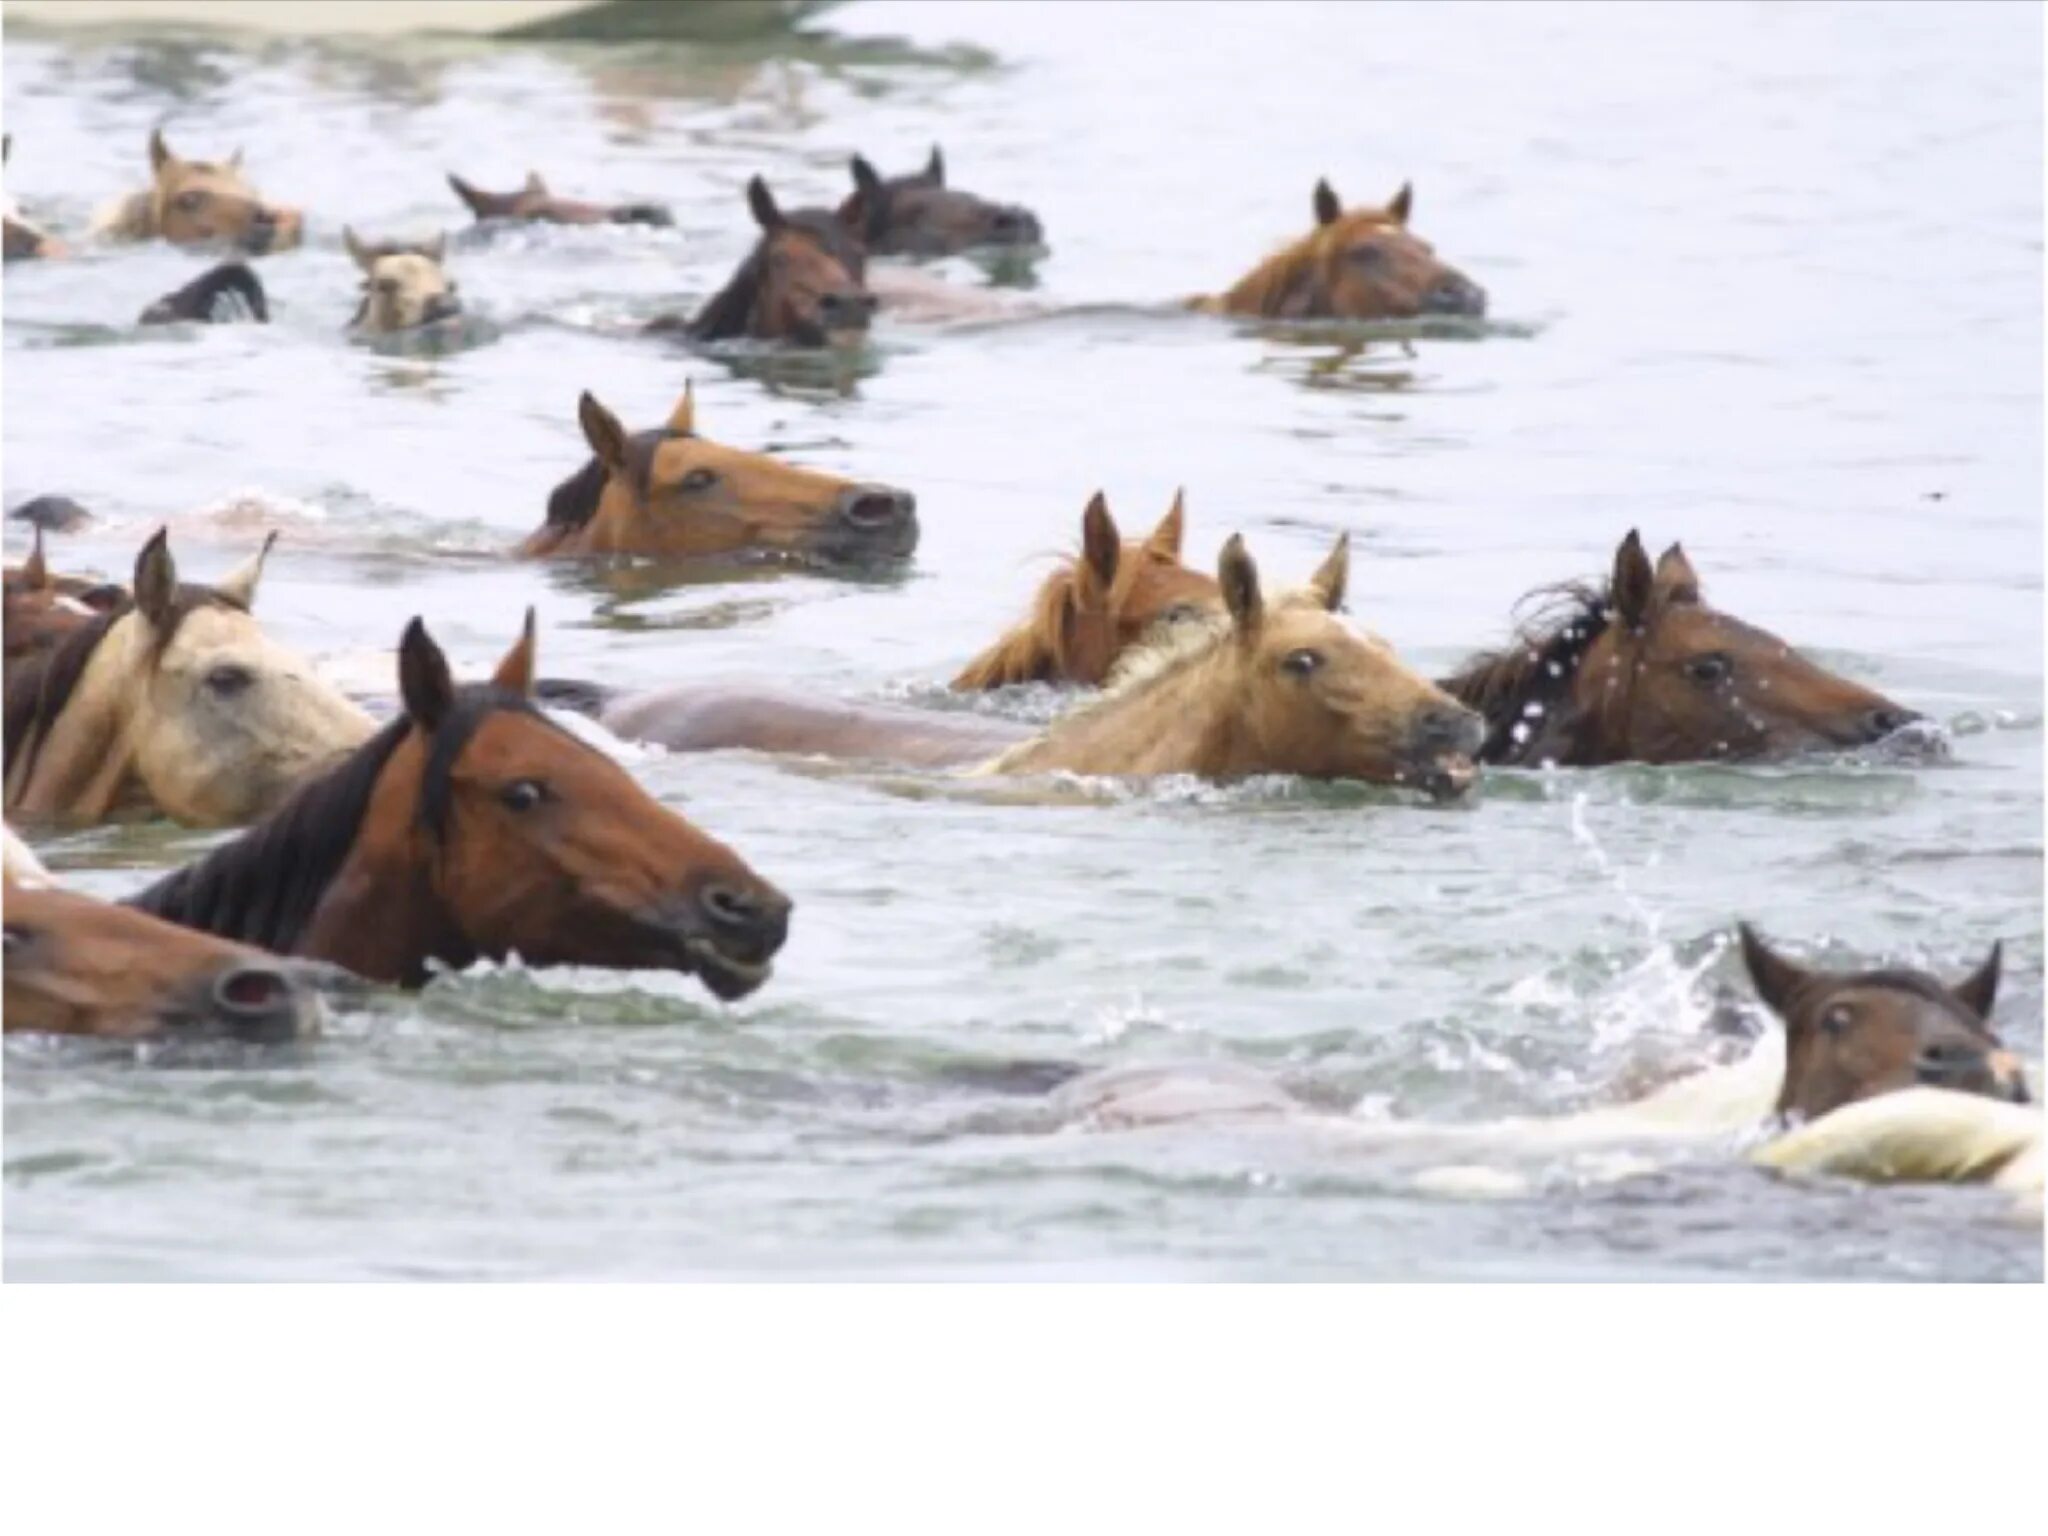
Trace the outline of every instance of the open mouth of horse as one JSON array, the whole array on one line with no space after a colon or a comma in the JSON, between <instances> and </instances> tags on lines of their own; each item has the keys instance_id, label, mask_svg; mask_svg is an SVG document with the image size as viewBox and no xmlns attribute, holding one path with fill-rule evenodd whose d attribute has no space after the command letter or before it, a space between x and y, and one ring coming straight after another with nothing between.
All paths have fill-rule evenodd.
<instances>
[{"instance_id":1,"label":"open mouth of horse","mask_svg":"<svg viewBox=\"0 0 2048 1536\"><path fill-rule=\"evenodd\" d=\"M1446 753L1422 761L1404 771L1402 781L1419 788L1432 799L1441 802L1454 801L1466 794L1479 777L1479 768L1474 758L1463 753Z\"/></svg>"},{"instance_id":2,"label":"open mouth of horse","mask_svg":"<svg viewBox=\"0 0 2048 1536\"><path fill-rule=\"evenodd\" d=\"M720 949L713 940L698 935L681 938L678 946L689 968L721 1002L735 1001L755 991L771 977L773 969L772 957L750 962L740 959Z\"/></svg>"}]
</instances>

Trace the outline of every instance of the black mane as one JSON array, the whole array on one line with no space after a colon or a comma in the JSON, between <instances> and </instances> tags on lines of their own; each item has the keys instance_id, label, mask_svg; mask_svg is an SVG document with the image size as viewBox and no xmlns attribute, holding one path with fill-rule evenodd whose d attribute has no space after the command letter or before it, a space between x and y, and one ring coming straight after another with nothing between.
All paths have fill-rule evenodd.
<instances>
[{"instance_id":1,"label":"black mane","mask_svg":"<svg viewBox=\"0 0 2048 1536\"><path fill-rule=\"evenodd\" d=\"M721 291L712 297L688 324L687 331L693 340L710 341L733 339L747 335L752 312L759 296L773 235L764 233ZM859 239L828 209L800 209L784 214L785 226L816 243L841 264L857 284L865 281L866 249Z\"/></svg>"},{"instance_id":2,"label":"black mane","mask_svg":"<svg viewBox=\"0 0 2048 1536\"><path fill-rule=\"evenodd\" d=\"M1528 597L1543 600L1542 609L1505 648L1475 656L1439 686L1485 717L1487 735L1480 753L1483 763L1531 766L1549 760L1568 763L1575 722L1571 700L1578 668L1590 648L1605 634L1615 615L1608 588L1571 583L1537 590Z\"/></svg>"},{"instance_id":3,"label":"black mane","mask_svg":"<svg viewBox=\"0 0 2048 1536\"><path fill-rule=\"evenodd\" d=\"M594 516L611 471L593 454L580 469L558 485L548 497L545 526L563 530L585 528ZM633 433L627 440L627 465L636 496L644 500L650 487L654 456L661 443L679 435L662 428Z\"/></svg>"}]
</instances>

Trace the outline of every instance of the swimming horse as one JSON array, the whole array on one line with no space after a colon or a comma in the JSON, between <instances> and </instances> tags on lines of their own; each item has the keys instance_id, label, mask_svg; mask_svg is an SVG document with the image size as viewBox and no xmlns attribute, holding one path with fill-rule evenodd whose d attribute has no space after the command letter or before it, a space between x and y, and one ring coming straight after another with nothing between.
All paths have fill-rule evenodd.
<instances>
[{"instance_id":1,"label":"swimming horse","mask_svg":"<svg viewBox=\"0 0 2048 1536\"><path fill-rule=\"evenodd\" d=\"M550 494L544 524L517 547L518 556L634 555L681 558L763 553L850 564L895 561L911 555L918 538L915 497L895 487L847 480L713 442L697 433L693 388L687 383L683 395L662 428L628 434L613 413L586 391L579 398L578 419L592 457Z\"/></svg>"},{"instance_id":2,"label":"swimming horse","mask_svg":"<svg viewBox=\"0 0 2048 1536\"><path fill-rule=\"evenodd\" d=\"M511 193L492 193L479 188L451 172L446 174L448 183L479 223L502 221L581 225L604 223L633 224L666 227L674 222L666 209L651 203L599 204L554 196L538 173L530 170L523 185Z\"/></svg>"},{"instance_id":3,"label":"swimming horse","mask_svg":"<svg viewBox=\"0 0 2048 1536\"><path fill-rule=\"evenodd\" d=\"M271 541L253 558L209 588L182 585L161 530L144 545L135 567L132 601L120 601L64 637L51 650L16 661L5 694L5 808L13 816L93 824L123 809L144 808L196 826L225 826L248 821L279 804L302 777L363 741L375 729L368 715L318 678L307 661L268 638L250 612Z\"/></svg>"},{"instance_id":4,"label":"swimming horse","mask_svg":"<svg viewBox=\"0 0 2048 1536\"><path fill-rule=\"evenodd\" d=\"M1603 585L1570 584L1533 593L1553 599L1551 613L1526 627L1507 648L1475 657L1441 685L1488 720L1482 759L1490 764L1588 766L1627 761L1662 763L1756 759L1806 751L1855 748L1877 742L1922 718L1908 708L1800 657L1784 640L1706 605L1696 571L1680 546L1673 543L1653 566L1633 529L1617 546L1611 575Z\"/></svg>"},{"instance_id":5,"label":"swimming horse","mask_svg":"<svg viewBox=\"0 0 2048 1536\"><path fill-rule=\"evenodd\" d=\"M43 526L34 523L30 557L20 567L7 567L4 574L4 618L0 618L8 677L13 675L15 662L52 651L68 636L127 601L127 593L117 585L52 573L45 556Z\"/></svg>"},{"instance_id":6,"label":"swimming horse","mask_svg":"<svg viewBox=\"0 0 2048 1536\"><path fill-rule=\"evenodd\" d=\"M227 244L254 255L297 247L303 236L303 216L299 210L269 203L243 178L239 149L225 163L184 160L171 150L159 129L149 137L150 186L122 199L99 216L95 232L117 240L136 241L160 239L179 245Z\"/></svg>"},{"instance_id":7,"label":"swimming horse","mask_svg":"<svg viewBox=\"0 0 2048 1536\"><path fill-rule=\"evenodd\" d=\"M792 902L733 852L651 798L619 764L550 721L534 707L535 623L529 608L523 632L485 684L457 687L442 653L417 617L406 627L397 655L403 713L337 766L308 782L258 827L142 891L130 904L156 916L276 952L338 964L370 980L417 987L437 968L518 957L536 967L571 964L693 973L720 999L739 999L766 982L787 934Z\"/></svg>"},{"instance_id":8,"label":"swimming horse","mask_svg":"<svg viewBox=\"0 0 2048 1536\"><path fill-rule=\"evenodd\" d=\"M856 153L849 162L855 190L838 207L839 221L856 234L870 256L943 257L978 248L1038 247L1044 243L1043 225L1033 211L1016 204L1000 204L948 186L942 151L935 145L924 168L895 178L883 178L870 162Z\"/></svg>"},{"instance_id":9,"label":"swimming horse","mask_svg":"<svg viewBox=\"0 0 2048 1536\"><path fill-rule=\"evenodd\" d=\"M458 318L463 312L457 284L445 271L446 238L442 234L421 243L367 243L358 238L351 227L343 227L344 246L362 274L362 296L348 329L363 335L388 335L415 330Z\"/></svg>"},{"instance_id":10,"label":"swimming horse","mask_svg":"<svg viewBox=\"0 0 2048 1536\"><path fill-rule=\"evenodd\" d=\"M1487 303L1486 291L1437 256L1432 246L1412 232L1413 188L1406 183L1385 206L1345 209L1326 179L1318 182L1311 199L1315 223L1310 232L1271 255L1222 294L1190 300L1191 307L1213 313L1283 319L1399 320L1431 315L1484 316Z\"/></svg>"}]
</instances>

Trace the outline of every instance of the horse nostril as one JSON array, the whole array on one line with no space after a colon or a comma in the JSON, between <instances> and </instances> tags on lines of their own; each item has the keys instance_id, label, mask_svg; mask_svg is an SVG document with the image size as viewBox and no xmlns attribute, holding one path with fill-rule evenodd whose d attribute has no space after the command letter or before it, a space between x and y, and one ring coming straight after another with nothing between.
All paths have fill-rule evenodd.
<instances>
[{"instance_id":1,"label":"horse nostril","mask_svg":"<svg viewBox=\"0 0 2048 1536\"><path fill-rule=\"evenodd\" d=\"M756 891L717 883L706 885L698 896L699 905L719 938L763 959L779 950L786 937L791 905L780 893Z\"/></svg>"},{"instance_id":2,"label":"horse nostril","mask_svg":"<svg viewBox=\"0 0 2048 1536\"><path fill-rule=\"evenodd\" d=\"M214 986L214 998L219 1013L229 1032L237 1038L258 1042L272 1042L292 1039L297 1030L297 998L292 982L281 970L261 965L241 965L224 972Z\"/></svg>"},{"instance_id":3,"label":"horse nostril","mask_svg":"<svg viewBox=\"0 0 2048 1536\"><path fill-rule=\"evenodd\" d=\"M864 324L872 315L876 302L872 295L861 292L827 293L819 300L821 311L827 319L839 324Z\"/></svg>"},{"instance_id":4,"label":"horse nostril","mask_svg":"<svg viewBox=\"0 0 2048 1536\"><path fill-rule=\"evenodd\" d=\"M906 521L914 514L915 500L909 493L884 487L859 487L845 494L840 501L839 514L843 520L863 531L890 529Z\"/></svg>"},{"instance_id":5,"label":"horse nostril","mask_svg":"<svg viewBox=\"0 0 2048 1536\"><path fill-rule=\"evenodd\" d=\"M1916 1062L1918 1076L1925 1082L1950 1082L1989 1070L1989 1058L1982 1049L1971 1043L1959 1041L1943 1041L1924 1047Z\"/></svg>"},{"instance_id":6,"label":"horse nostril","mask_svg":"<svg viewBox=\"0 0 2048 1536\"><path fill-rule=\"evenodd\" d=\"M1875 742L1922 718L1917 713L1900 707L1887 705L1869 711L1864 718L1865 739Z\"/></svg>"}]
</instances>

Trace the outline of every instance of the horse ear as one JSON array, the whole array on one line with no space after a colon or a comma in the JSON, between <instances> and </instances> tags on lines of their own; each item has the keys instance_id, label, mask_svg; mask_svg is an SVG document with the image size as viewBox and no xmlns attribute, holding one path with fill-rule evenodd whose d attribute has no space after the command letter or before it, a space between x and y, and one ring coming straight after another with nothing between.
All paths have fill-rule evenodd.
<instances>
[{"instance_id":1,"label":"horse ear","mask_svg":"<svg viewBox=\"0 0 2048 1536\"><path fill-rule=\"evenodd\" d=\"M1659 600L1668 603L1698 603L1700 599L1700 584L1695 571L1680 544L1674 543L1659 557L1654 574L1654 589Z\"/></svg>"},{"instance_id":2,"label":"horse ear","mask_svg":"<svg viewBox=\"0 0 2048 1536\"><path fill-rule=\"evenodd\" d=\"M529 170L522 188L523 193L545 197L549 195L549 190L545 182L537 171Z\"/></svg>"},{"instance_id":3,"label":"horse ear","mask_svg":"<svg viewBox=\"0 0 2048 1536\"><path fill-rule=\"evenodd\" d=\"M148 150L152 171L160 173L165 167L175 162L177 158L168 145L160 128L152 130L149 141Z\"/></svg>"},{"instance_id":4,"label":"horse ear","mask_svg":"<svg viewBox=\"0 0 2048 1536\"><path fill-rule=\"evenodd\" d=\"M430 734L436 730L454 703L455 687L445 655L429 635L421 619L415 616L406 627L399 647L399 674L402 698L407 715L422 732Z\"/></svg>"},{"instance_id":5,"label":"horse ear","mask_svg":"<svg viewBox=\"0 0 2048 1536\"><path fill-rule=\"evenodd\" d=\"M48 589L52 584L44 550L44 534L41 525L37 524L34 528L31 553L23 568L23 582L29 590L39 591Z\"/></svg>"},{"instance_id":6,"label":"horse ear","mask_svg":"<svg viewBox=\"0 0 2048 1536\"><path fill-rule=\"evenodd\" d=\"M1978 970L1953 989L1955 996L1974 1011L1981 1020L1988 1022L1991 1018L2000 977L2002 954L2002 941L1994 943L1987 958Z\"/></svg>"},{"instance_id":7,"label":"horse ear","mask_svg":"<svg viewBox=\"0 0 2048 1536\"><path fill-rule=\"evenodd\" d=\"M850 168L856 190L865 197L873 198L879 195L882 189L882 179L874 166L861 155L857 153L851 157Z\"/></svg>"},{"instance_id":8,"label":"horse ear","mask_svg":"<svg viewBox=\"0 0 2048 1536\"><path fill-rule=\"evenodd\" d=\"M1121 537L1101 492L1097 491L1086 506L1083 519L1083 557L1081 568L1102 590L1107 591L1114 583L1121 555Z\"/></svg>"},{"instance_id":9,"label":"horse ear","mask_svg":"<svg viewBox=\"0 0 2048 1536\"><path fill-rule=\"evenodd\" d=\"M1256 631L1262 618L1263 605L1257 568L1245 547L1241 535L1233 533L1220 554L1218 577L1228 611L1240 635L1248 635Z\"/></svg>"},{"instance_id":10,"label":"horse ear","mask_svg":"<svg viewBox=\"0 0 2048 1536\"><path fill-rule=\"evenodd\" d=\"M580 395L578 411L580 424L587 442L596 458L614 473L623 473L626 465L627 451L626 433L615 415L599 402L586 390Z\"/></svg>"},{"instance_id":11,"label":"horse ear","mask_svg":"<svg viewBox=\"0 0 2048 1536\"><path fill-rule=\"evenodd\" d=\"M277 531L271 530L256 554L213 584L216 591L245 610L251 610L258 585L268 556L278 537Z\"/></svg>"},{"instance_id":12,"label":"horse ear","mask_svg":"<svg viewBox=\"0 0 2048 1536\"><path fill-rule=\"evenodd\" d=\"M784 217L772 193L761 176L757 174L748 180L747 196L750 209L758 225L764 232L773 232L783 225Z\"/></svg>"},{"instance_id":13,"label":"horse ear","mask_svg":"<svg viewBox=\"0 0 2048 1536\"><path fill-rule=\"evenodd\" d=\"M923 176L925 180L935 186L945 186L945 165L940 147L934 143Z\"/></svg>"},{"instance_id":14,"label":"horse ear","mask_svg":"<svg viewBox=\"0 0 2048 1536\"><path fill-rule=\"evenodd\" d=\"M495 686L529 698L533 694L536 664L536 619L534 606L528 605L520 637L500 661L490 681Z\"/></svg>"},{"instance_id":15,"label":"horse ear","mask_svg":"<svg viewBox=\"0 0 2048 1536\"><path fill-rule=\"evenodd\" d=\"M1626 625L1631 628L1640 628L1655 586L1654 574L1637 531L1632 529L1617 548L1609 593L1610 601Z\"/></svg>"},{"instance_id":16,"label":"horse ear","mask_svg":"<svg viewBox=\"0 0 2048 1536\"><path fill-rule=\"evenodd\" d=\"M1797 993L1811 981L1812 973L1771 948L1756 930L1745 922L1737 924L1745 965L1760 999L1790 1027L1792 1022L1792 1003Z\"/></svg>"},{"instance_id":17,"label":"horse ear","mask_svg":"<svg viewBox=\"0 0 2048 1536\"><path fill-rule=\"evenodd\" d=\"M488 195L451 172L445 173L447 181L463 203L479 218L486 217L489 205Z\"/></svg>"},{"instance_id":18,"label":"horse ear","mask_svg":"<svg viewBox=\"0 0 2048 1536\"><path fill-rule=\"evenodd\" d=\"M445 231L439 231L433 240L422 247L423 252L437 265L442 265L445 261L447 246L447 236Z\"/></svg>"},{"instance_id":19,"label":"horse ear","mask_svg":"<svg viewBox=\"0 0 2048 1536\"><path fill-rule=\"evenodd\" d=\"M1387 206L1388 215L1397 223L1405 226L1409 223L1412 211L1413 197L1412 182L1404 182Z\"/></svg>"},{"instance_id":20,"label":"horse ear","mask_svg":"<svg viewBox=\"0 0 2048 1536\"><path fill-rule=\"evenodd\" d=\"M1183 546L1184 526L1184 489L1177 489L1171 507L1147 539L1147 548L1154 553L1176 561L1180 559Z\"/></svg>"},{"instance_id":21,"label":"horse ear","mask_svg":"<svg viewBox=\"0 0 2048 1536\"><path fill-rule=\"evenodd\" d=\"M366 273L370 272L374 264L374 257L367 247L363 245L350 226L344 225L343 232L345 247L351 257L362 271Z\"/></svg>"},{"instance_id":22,"label":"horse ear","mask_svg":"<svg viewBox=\"0 0 2048 1536\"><path fill-rule=\"evenodd\" d=\"M667 431L676 436L691 436L694 432L694 391L693 380L686 380L684 392L667 422Z\"/></svg>"},{"instance_id":23,"label":"horse ear","mask_svg":"<svg viewBox=\"0 0 2048 1536\"><path fill-rule=\"evenodd\" d=\"M1341 216L1342 208L1337 194L1326 179L1319 179L1313 193L1313 208L1318 225L1328 225L1333 223Z\"/></svg>"},{"instance_id":24,"label":"horse ear","mask_svg":"<svg viewBox=\"0 0 2048 1536\"><path fill-rule=\"evenodd\" d=\"M172 614L178 582L175 565L168 548L167 529L160 527L138 554L133 581L133 593L137 608L153 628L163 628Z\"/></svg>"},{"instance_id":25,"label":"horse ear","mask_svg":"<svg viewBox=\"0 0 2048 1536\"><path fill-rule=\"evenodd\" d=\"M1349 551L1349 530L1340 534L1330 553L1309 579L1308 585L1326 610L1336 612L1343 603L1348 583Z\"/></svg>"}]
</instances>

